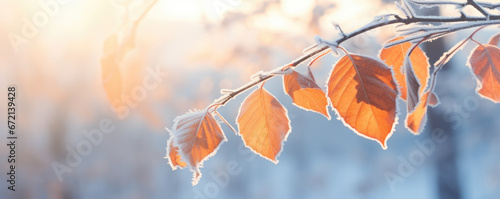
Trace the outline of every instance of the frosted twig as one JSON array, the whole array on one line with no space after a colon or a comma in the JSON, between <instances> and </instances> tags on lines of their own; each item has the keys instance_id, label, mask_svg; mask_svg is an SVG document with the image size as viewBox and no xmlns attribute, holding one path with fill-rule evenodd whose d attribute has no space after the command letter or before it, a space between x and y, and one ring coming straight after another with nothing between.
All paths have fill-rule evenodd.
<instances>
[{"instance_id":1,"label":"frosted twig","mask_svg":"<svg viewBox=\"0 0 500 199\"><path fill-rule=\"evenodd\" d=\"M269 73L267 73L263 71L260 71L251 76L251 80L261 80L265 78L267 76L268 76Z\"/></svg>"},{"instance_id":2,"label":"frosted twig","mask_svg":"<svg viewBox=\"0 0 500 199\"><path fill-rule=\"evenodd\" d=\"M293 70L292 69L288 67L288 68L283 69L277 68L274 70L269 72L268 74L274 76L287 75L293 73Z\"/></svg>"},{"instance_id":3,"label":"frosted twig","mask_svg":"<svg viewBox=\"0 0 500 199\"><path fill-rule=\"evenodd\" d=\"M442 5L454 5L460 7L464 7L468 4L466 2L462 3L461 2L449 1L432 1L426 0L428 1L416 0L408 0L418 5L427 6L432 7Z\"/></svg>"},{"instance_id":4,"label":"frosted twig","mask_svg":"<svg viewBox=\"0 0 500 199\"><path fill-rule=\"evenodd\" d=\"M346 35L343 31L340 25L338 24L334 24L335 28L340 31L341 34L344 38Z\"/></svg>"},{"instance_id":5,"label":"frosted twig","mask_svg":"<svg viewBox=\"0 0 500 199\"><path fill-rule=\"evenodd\" d=\"M432 1L412 0L408 0L416 4L423 6L432 7L444 5L454 5L462 8L468 5L470 5L480 12L486 17L490 15L484 8L490 9L491 10L496 9L500 7L500 3L496 3L478 2L474 0L466 0L466 2L445 1Z\"/></svg>"},{"instance_id":6,"label":"frosted twig","mask_svg":"<svg viewBox=\"0 0 500 199\"><path fill-rule=\"evenodd\" d=\"M317 45L319 44L314 44L306 48L302 51L304 54L313 49L319 46Z\"/></svg>"},{"instance_id":7,"label":"frosted twig","mask_svg":"<svg viewBox=\"0 0 500 199\"><path fill-rule=\"evenodd\" d=\"M229 94L235 91L231 89L221 89L220 92L222 95Z\"/></svg>"},{"instance_id":8,"label":"frosted twig","mask_svg":"<svg viewBox=\"0 0 500 199\"><path fill-rule=\"evenodd\" d=\"M500 20L489 20L491 21L486 20L486 21L471 22L467 23L455 24L448 24L436 26L430 26L427 28L422 27L422 28L416 30L408 29L410 31L414 34L403 39L387 43L384 47L392 47L392 46L407 42L414 42L418 40L422 39L426 37L430 37L426 40L436 39L437 37L441 37L448 34L461 30L482 26L495 25L500 24ZM409 33L404 35L410 35ZM417 32L422 32L420 34Z\"/></svg>"},{"instance_id":9,"label":"frosted twig","mask_svg":"<svg viewBox=\"0 0 500 199\"><path fill-rule=\"evenodd\" d=\"M404 14L405 14L406 18L410 18L410 15L409 14L404 7L402 7L396 0L394 3L399 10Z\"/></svg>"}]
</instances>

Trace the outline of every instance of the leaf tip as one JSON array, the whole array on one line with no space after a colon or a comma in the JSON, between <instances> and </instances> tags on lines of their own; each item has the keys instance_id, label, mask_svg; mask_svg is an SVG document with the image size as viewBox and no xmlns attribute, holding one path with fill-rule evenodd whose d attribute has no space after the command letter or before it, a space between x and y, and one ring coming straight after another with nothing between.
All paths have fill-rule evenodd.
<instances>
[{"instance_id":1,"label":"leaf tip","mask_svg":"<svg viewBox=\"0 0 500 199\"><path fill-rule=\"evenodd\" d=\"M195 169L197 170L193 170L193 175L192 186L196 186L199 182L201 178L202 174L199 170L200 169Z\"/></svg>"},{"instance_id":2,"label":"leaf tip","mask_svg":"<svg viewBox=\"0 0 500 199\"><path fill-rule=\"evenodd\" d=\"M440 101L436 94L433 92L432 92L429 97L428 105L432 106L430 107L435 107L439 105L440 103Z\"/></svg>"}]
</instances>

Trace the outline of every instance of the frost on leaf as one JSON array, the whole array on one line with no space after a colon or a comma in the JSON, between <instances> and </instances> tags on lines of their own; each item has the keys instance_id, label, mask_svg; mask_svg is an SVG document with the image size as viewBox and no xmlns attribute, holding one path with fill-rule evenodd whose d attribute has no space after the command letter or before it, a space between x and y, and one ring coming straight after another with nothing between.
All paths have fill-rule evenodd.
<instances>
[{"instance_id":1,"label":"frost on leaf","mask_svg":"<svg viewBox=\"0 0 500 199\"><path fill-rule=\"evenodd\" d=\"M404 100L407 100L407 87L406 76L404 72L403 67L408 50L411 48L412 44L410 42L406 42L391 47L382 49L379 55L380 59L384 61L389 67L393 68L395 75L396 81L400 87L399 90L401 94L401 98ZM410 56L410 63L416 76L420 83L419 92L421 95L427 84L429 75L429 69L430 65L428 61L428 58L422 50L417 46L413 51ZM393 39L385 43L388 43L402 39L404 39L401 37Z\"/></svg>"},{"instance_id":2,"label":"frost on leaf","mask_svg":"<svg viewBox=\"0 0 500 199\"><path fill-rule=\"evenodd\" d=\"M480 45L474 49L469 58L468 62L478 81L478 86L476 90L482 97L489 99L496 103L500 102L500 48L490 45Z\"/></svg>"},{"instance_id":3,"label":"frost on leaf","mask_svg":"<svg viewBox=\"0 0 500 199\"><path fill-rule=\"evenodd\" d=\"M412 113L408 113L406 120L405 119L406 126L412 133L418 135L422 131L425 124L426 123L427 105L430 105L430 102L434 102L437 103L437 99L434 94L429 92L425 92L421 97L421 100L419 104ZM430 96L435 96L433 97Z\"/></svg>"},{"instance_id":4,"label":"frost on leaf","mask_svg":"<svg viewBox=\"0 0 500 199\"><path fill-rule=\"evenodd\" d=\"M283 144L291 130L290 121L287 115L287 110L281 105L279 101L261 86L247 97L243 102L240 108L237 119L238 131L242 137L246 146L253 150L254 152L275 163L278 162L277 158L282 150Z\"/></svg>"},{"instance_id":5,"label":"frost on leaf","mask_svg":"<svg viewBox=\"0 0 500 199\"><path fill-rule=\"evenodd\" d=\"M338 61L331 72L327 85L327 95L330 99L334 108L342 121L354 131L363 137L377 141L385 150L387 147L386 142L392 133L397 120L396 111L396 99L398 95L397 87L390 68L383 63L373 59L359 55L347 54Z\"/></svg>"},{"instance_id":6,"label":"frost on leaf","mask_svg":"<svg viewBox=\"0 0 500 199\"><path fill-rule=\"evenodd\" d=\"M309 69L307 76L303 75L296 71L294 71L290 74L283 76L284 91L291 97L295 105L306 110L313 111L321 114L330 120L330 116L327 109L328 105L328 101L326 97L325 93L316 83L312 74Z\"/></svg>"},{"instance_id":7,"label":"frost on leaf","mask_svg":"<svg viewBox=\"0 0 500 199\"><path fill-rule=\"evenodd\" d=\"M178 152L179 148L177 147L173 141L173 139L169 139L169 140L167 144L167 158L169 159L169 163L172 168L172 170L176 170L178 168L184 168L187 164L181 160L181 157Z\"/></svg>"},{"instance_id":8,"label":"frost on leaf","mask_svg":"<svg viewBox=\"0 0 500 199\"><path fill-rule=\"evenodd\" d=\"M179 116L174 120L174 124L171 132L174 146L178 146L178 152L182 161L187 163L187 164L194 173L193 184L194 186L198 183L201 176L200 167L202 167L204 161L209 157L215 154L222 141L226 141L225 135L224 135L220 126L211 114L206 110L201 111L197 111L185 114L186 115Z\"/></svg>"}]
</instances>

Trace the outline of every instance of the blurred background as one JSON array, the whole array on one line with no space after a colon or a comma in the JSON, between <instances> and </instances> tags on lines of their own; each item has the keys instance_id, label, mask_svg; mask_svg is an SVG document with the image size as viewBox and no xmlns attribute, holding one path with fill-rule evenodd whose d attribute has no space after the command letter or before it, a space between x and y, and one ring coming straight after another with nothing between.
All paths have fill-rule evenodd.
<instances>
[{"instance_id":1,"label":"blurred background","mask_svg":"<svg viewBox=\"0 0 500 199\"><path fill-rule=\"evenodd\" d=\"M222 144L216 155L204 163L200 184L191 186L192 173L186 169L173 171L165 158L168 134L164 127L171 128L175 117L193 109L203 109L221 95L218 90L236 88L250 81L250 76L261 70L267 71L287 63L300 56L305 48L313 44L316 34L326 39L337 38L339 33L331 23L339 24L345 32L351 32L371 21L375 15L399 13L392 1L352 0L306 0L302 1L286 0L183 0L86 0L22 0L14 1L0 0L0 44L1 121L7 121L7 86L16 85L17 134L16 163L16 193L8 190L7 138L6 122L1 122L0 169L0 198L198 198L427 198L431 199L498 198L500 193L500 106L475 94L476 82L466 64L466 58L475 46L469 43L440 74L436 88L441 104L429 111L429 120L423 133L415 137L404 128L405 107L399 99L399 124L383 151L378 143L359 137L334 117L329 121L319 114L302 110L292 105L291 99L283 92L281 78L273 78L265 86L287 108L293 129L276 164L255 155L243 146L242 139L222 124L228 142ZM394 37L394 27L390 26L366 33L344 43L344 47L350 51L375 57L385 41ZM425 45L432 64L445 51L472 32L468 29ZM312 66L317 82L322 85L338 57L327 56ZM238 108L245 96L240 96L218 110L234 125ZM92 143L87 133L98 131L103 120L114 127L110 133L102 133L102 141L85 147L83 143ZM459 16L454 7L445 7L440 10L427 8L417 11L423 14ZM486 42L499 28L487 28L476 34L476 40ZM68 158L77 149L85 150L77 164L68 166ZM129 98L125 103L113 103L116 89ZM431 136L437 132L444 133L443 143L435 142ZM112 64L106 62L108 55L113 55ZM120 86L112 83L121 78Z\"/></svg>"}]
</instances>

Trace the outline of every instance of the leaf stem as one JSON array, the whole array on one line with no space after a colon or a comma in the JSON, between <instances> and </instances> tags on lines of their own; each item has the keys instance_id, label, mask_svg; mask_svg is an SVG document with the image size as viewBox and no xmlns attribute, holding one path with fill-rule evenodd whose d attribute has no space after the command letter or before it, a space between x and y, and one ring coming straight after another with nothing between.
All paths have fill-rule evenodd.
<instances>
[{"instance_id":1,"label":"leaf stem","mask_svg":"<svg viewBox=\"0 0 500 199\"><path fill-rule=\"evenodd\" d=\"M474 40L473 40L473 36L480 30L486 27L487 26L483 26L474 31L474 32L460 43L457 45L453 47L440 58L434 65L435 65L435 69L433 73L431 81L431 85L429 89L429 92L433 92L433 90L435 86L436 78L438 73L443 67L451 58L454 54L466 44L468 40L476 41Z\"/></svg>"}]
</instances>

